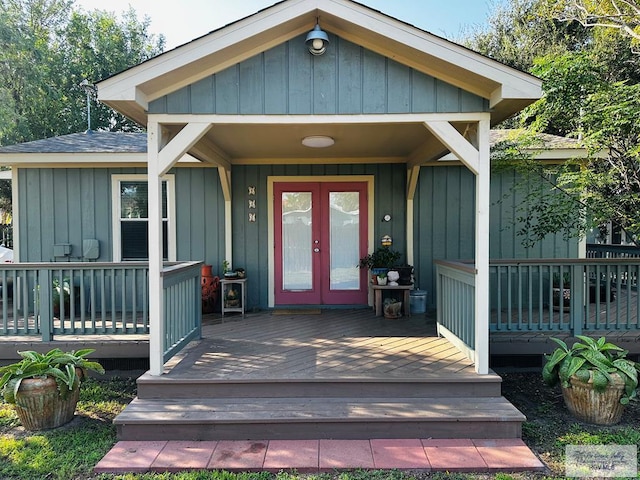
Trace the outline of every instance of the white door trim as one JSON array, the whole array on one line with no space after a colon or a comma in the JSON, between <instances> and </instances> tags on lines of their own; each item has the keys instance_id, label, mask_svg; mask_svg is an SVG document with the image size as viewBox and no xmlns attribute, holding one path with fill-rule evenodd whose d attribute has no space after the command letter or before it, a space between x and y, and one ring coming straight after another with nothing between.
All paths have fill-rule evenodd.
<instances>
[{"instance_id":1,"label":"white door trim","mask_svg":"<svg viewBox=\"0 0 640 480\"><path fill-rule=\"evenodd\" d=\"M267 177L267 188L268 208L267 212L268 224L268 307L272 309L275 305L275 240L274 183L285 182L291 183L296 182L316 182L320 183L325 182L367 182L368 210L368 235L367 242L370 250L374 244L374 175L342 175L320 176L309 175L311 176L271 176Z\"/></svg>"}]
</instances>

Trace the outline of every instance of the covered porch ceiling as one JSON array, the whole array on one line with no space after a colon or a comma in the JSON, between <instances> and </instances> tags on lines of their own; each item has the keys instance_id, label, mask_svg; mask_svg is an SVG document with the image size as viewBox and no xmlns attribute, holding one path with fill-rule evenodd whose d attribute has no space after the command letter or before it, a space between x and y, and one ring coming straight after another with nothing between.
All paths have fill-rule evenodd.
<instances>
[{"instance_id":1,"label":"covered porch ceiling","mask_svg":"<svg viewBox=\"0 0 640 480\"><path fill-rule=\"evenodd\" d=\"M311 124L302 119L292 120L271 118L268 123L260 123L259 119L238 123L226 123L222 120L212 120L209 127L204 126L205 133L186 152L200 162L223 166L255 164L320 163L404 163L410 166L434 164L450 150L432 131L425 121L417 118L396 118L392 115L359 122L357 118L350 118L350 122L332 116L324 121L316 116ZM445 122L472 144L477 145L477 119ZM302 140L309 136L329 136L336 142L327 148L314 148L303 145ZM179 123L168 119L167 123L160 122L169 139L175 138L189 122Z\"/></svg>"}]
</instances>

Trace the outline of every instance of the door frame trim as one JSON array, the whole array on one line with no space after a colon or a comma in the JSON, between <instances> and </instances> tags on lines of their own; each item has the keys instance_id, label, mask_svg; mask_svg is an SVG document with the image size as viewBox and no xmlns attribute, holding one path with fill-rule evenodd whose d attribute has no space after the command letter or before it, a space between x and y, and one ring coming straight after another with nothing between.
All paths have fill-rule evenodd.
<instances>
[{"instance_id":1,"label":"door frame trim","mask_svg":"<svg viewBox=\"0 0 640 480\"><path fill-rule=\"evenodd\" d=\"M349 183L358 182L362 182L367 184L368 205L368 225L367 242L369 249L374 243L374 185L375 175L338 175L316 176L313 175L309 176L267 176L267 197L268 201L267 210L268 232L268 307L272 309L275 305L275 240L274 183L315 182L319 183L328 182L345 182Z\"/></svg>"}]
</instances>

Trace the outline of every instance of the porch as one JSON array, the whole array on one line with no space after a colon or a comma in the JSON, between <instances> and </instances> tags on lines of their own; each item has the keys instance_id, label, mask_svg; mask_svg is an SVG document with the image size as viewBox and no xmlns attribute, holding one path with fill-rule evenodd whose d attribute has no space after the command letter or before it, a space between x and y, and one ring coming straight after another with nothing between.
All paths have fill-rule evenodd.
<instances>
[{"instance_id":1,"label":"porch","mask_svg":"<svg viewBox=\"0 0 640 480\"><path fill-rule=\"evenodd\" d=\"M434 324L421 315L392 320L376 317L370 309L328 310L316 313L290 314L278 311L249 314L245 319L234 317L203 325L201 340L194 342L166 363L163 376L144 375L138 379L138 396L115 421L120 440L241 440L340 438L345 439L402 438L520 438L523 415L501 396L499 375L477 375L472 362L448 341L437 336Z\"/></svg>"}]
</instances>

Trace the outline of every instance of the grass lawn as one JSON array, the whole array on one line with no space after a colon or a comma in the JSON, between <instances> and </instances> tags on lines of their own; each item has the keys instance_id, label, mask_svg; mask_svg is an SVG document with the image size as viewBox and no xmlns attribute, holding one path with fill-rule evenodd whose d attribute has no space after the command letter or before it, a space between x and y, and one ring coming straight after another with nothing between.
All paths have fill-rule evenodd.
<instances>
[{"instance_id":1,"label":"grass lawn","mask_svg":"<svg viewBox=\"0 0 640 480\"><path fill-rule=\"evenodd\" d=\"M537 373L504 374L503 394L529 418L523 428L523 438L529 446L551 469L545 474L524 473L520 474L474 475L436 473L430 474L413 474L394 471L360 471L331 474L308 475L257 473L237 474L225 472L187 472L179 474L111 475L93 475L92 468L103 457L116 441L112 420L135 395L135 380L130 378L88 379L83 385L75 419L65 426L55 430L42 432L26 432L20 426L11 406L0 403L0 479L46 479L73 480L77 479L168 480L337 480L482 479L494 478L498 480L519 479L541 480L545 478L562 477L564 472L564 450L566 445L613 444L640 445L640 406L638 401L627 407L621 423L612 427L598 427L580 423L571 417L564 406L559 389L550 389L544 385Z\"/></svg>"}]
</instances>

